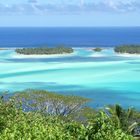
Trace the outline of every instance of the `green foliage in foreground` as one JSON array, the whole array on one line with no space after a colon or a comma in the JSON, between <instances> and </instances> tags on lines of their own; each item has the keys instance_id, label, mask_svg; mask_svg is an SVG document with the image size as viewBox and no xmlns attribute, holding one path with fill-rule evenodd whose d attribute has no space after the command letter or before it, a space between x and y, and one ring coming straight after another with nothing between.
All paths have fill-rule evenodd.
<instances>
[{"instance_id":1,"label":"green foliage in foreground","mask_svg":"<svg viewBox=\"0 0 140 140\"><path fill-rule=\"evenodd\" d=\"M121 46L115 47L114 51L115 49L115 52L119 53L123 53L136 54L140 54L140 45L125 45Z\"/></svg>"},{"instance_id":2,"label":"green foliage in foreground","mask_svg":"<svg viewBox=\"0 0 140 140\"><path fill-rule=\"evenodd\" d=\"M59 47L51 48L46 47L38 48L23 48L14 50L17 51L15 52L19 54L30 55L42 55L47 54L45 55L58 54L73 53L73 49L72 48L68 48L61 46L57 46Z\"/></svg>"},{"instance_id":3,"label":"green foliage in foreground","mask_svg":"<svg viewBox=\"0 0 140 140\"><path fill-rule=\"evenodd\" d=\"M96 111L83 105L89 100L81 97L69 96L59 95L45 91L27 90L16 94L15 96L6 101L2 100L0 102L0 140L132 140L134 139L131 132L129 132L120 125L123 121L122 118L127 122L124 117L120 118L120 113L122 117L126 111L117 107L110 107L105 110ZM57 109L64 110L61 112L62 111L57 112ZM133 114L133 119L132 124L135 120ZM67 109L66 113L63 112ZM56 108L53 110L54 106ZM69 112L71 109L71 113Z\"/></svg>"},{"instance_id":4,"label":"green foliage in foreground","mask_svg":"<svg viewBox=\"0 0 140 140\"><path fill-rule=\"evenodd\" d=\"M102 48L94 48L93 51L97 52L101 52L102 50Z\"/></svg>"}]
</instances>

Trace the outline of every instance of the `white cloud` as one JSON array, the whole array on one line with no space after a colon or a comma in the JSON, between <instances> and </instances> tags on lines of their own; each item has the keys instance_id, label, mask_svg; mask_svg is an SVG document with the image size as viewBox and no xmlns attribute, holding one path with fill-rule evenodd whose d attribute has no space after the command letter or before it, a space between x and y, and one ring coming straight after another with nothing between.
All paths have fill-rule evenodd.
<instances>
[{"instance_id":1,"label":"white cloud","mask_svg":"<svg viewBox=\"0 0 140 140\"><path fill-rule=\"evenodd\" d=\"M28 3L17 4L9 5L0 4L0 13L3 14L42 14L51 14L55 13L62 14L75 14L73 13L77 14L83 12L83 13L90 12L109 12L113 13L122 12L139 12L140 7L140 3L139 3L136 1L129 0L125 1L121 0L103 0L97 3L98 2L88 2L84 0L79 0L79 2L75 3L73 2L69 3L64 0L62 1L63 2L58 4L52 3L48 4L50 3L42 4L38 2L40 1L34 0L28 0Z\"/></svg>"}]
</instances>

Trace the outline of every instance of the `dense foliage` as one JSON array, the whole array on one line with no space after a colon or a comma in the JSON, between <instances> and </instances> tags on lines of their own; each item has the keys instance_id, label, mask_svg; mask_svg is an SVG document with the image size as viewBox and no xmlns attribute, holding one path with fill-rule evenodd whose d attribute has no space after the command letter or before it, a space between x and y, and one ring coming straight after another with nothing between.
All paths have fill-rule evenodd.
<instances>
[{"instance_id":1,"label":"dense foliage","mask_svg":"<svg viewBox=\"0 0 140 140\"><path fill-rule=\"evenodd\" d=\"M102 48L94 48L93 51L97 52L101 52L102 50Z\"/></svg>"},{"instance_id":2,"label":"dense foliage","mask_svg":"<svg viewBox=\"0 0 140 140\"><path fill-rule=\"evenodd\" d=\"M46 47L38 48L22 48L14 50L17 51L15 52L19 54L30 55L34 55L32 54L40 55L47 54L45 55L54 54L62 54L69 53L73 53L73 49L72 48L68 48L61 46L57 46L59 47L51 48Z\"/></svg>"},{"instance_id":3,"label":"dense foliage","mask_svg":"<svg viewBox=\"0 0 140 140\"><path fill-rule=\"evenodd\" d=\"M115 52L119 53L123 53L136 54L140 54L140 45L125 45L121 46L115 47L114 51L115 49Z\"/></svg>"},{"instance_id":4,"label":"dense foliage","mask_svg":"<svg viewBox=\"0 0 140 140\"><path fill-rule=\"evenodd\" d=\"M134 130L138 129L139 113L132 109L127 109L129 110L122 109L119 105L108 107L102 110L95 110L91 108L85 107L85 103L90 100L80 97L71 96L67 96L51 93L46 91L26 90L27 91L18 92L8 99L3 96L0 102L0 140L134 140Z\"/></svg>"}]
</instances>

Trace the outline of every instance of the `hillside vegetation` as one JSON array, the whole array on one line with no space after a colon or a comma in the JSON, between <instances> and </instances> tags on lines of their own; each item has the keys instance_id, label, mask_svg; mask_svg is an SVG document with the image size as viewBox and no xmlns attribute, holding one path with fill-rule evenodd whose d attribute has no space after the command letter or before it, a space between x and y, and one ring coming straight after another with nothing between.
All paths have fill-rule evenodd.
<instances>
[{"instance_id":1,"label":"hillside vegetation","mask_svg":"<svg viewBox=\"0 0 140 140\"><path fill-rule=\"evenodd\" d=\"M139 135L139 127L140 113L131 108L124 110L121 106L117 105L113 106L109 106L103 109L99 110L95 110L84 105L91 100L80 97L72 96L66 96L45 91L39 90L25 90L27 91L18 92L12 96L7 99L7 95L2 95L0 102L0 139L3 140L131 140L135 139L135 137Z\"/></svg>"}]
</instances>

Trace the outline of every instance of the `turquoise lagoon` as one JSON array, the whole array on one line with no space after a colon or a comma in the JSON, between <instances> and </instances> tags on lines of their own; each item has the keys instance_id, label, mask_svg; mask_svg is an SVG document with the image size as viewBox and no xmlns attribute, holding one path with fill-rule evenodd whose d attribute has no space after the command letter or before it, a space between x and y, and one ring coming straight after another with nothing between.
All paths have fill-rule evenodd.
<instances>
[{"instance_id":1,"label":"turquoise lagoon","mask_svg":"<svg viewBox=\"0 0 140 140\"><path fill-rule=\"evenodd\" d=\"M43 89L60 93L72 95L76 95L86 97L91 99L90 106L95 107L101 107L107 104L114 104L118 103L125 107L131 106L136 107L138 110L140 106L140 56L125 56L119 55L114 52L112 48L106 49L98 53L94 52L90 49L82 48L76 48L73 54L60 56L59 55L51 56L25 56L16 54L13 50L0 50L0 91L8 91L12 92L27 89Z\"/></svg>"}]
</instances>

